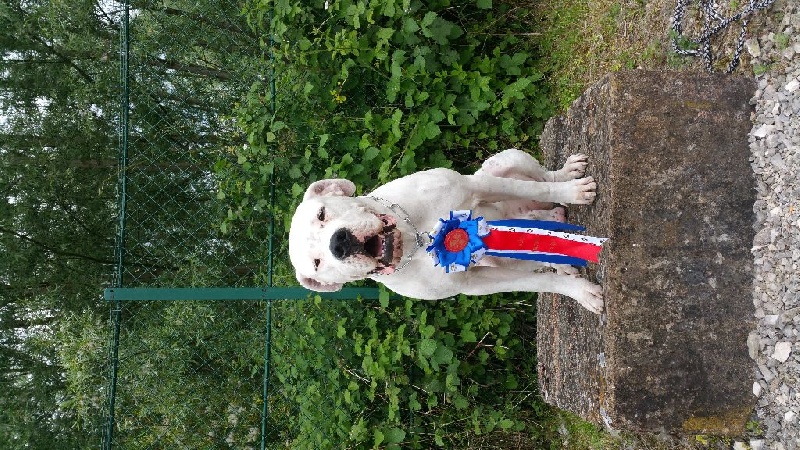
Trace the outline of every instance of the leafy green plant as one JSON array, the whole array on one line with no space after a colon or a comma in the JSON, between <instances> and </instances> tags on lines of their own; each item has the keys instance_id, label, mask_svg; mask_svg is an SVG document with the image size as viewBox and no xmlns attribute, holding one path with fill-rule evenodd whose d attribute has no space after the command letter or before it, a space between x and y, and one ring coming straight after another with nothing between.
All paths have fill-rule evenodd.
<instances>
[{"instance_id":1,"label":"leafy green plant","mask_svg":"<svg viewBox=\"0 0 800 450\"><path fill-rule=\"evenodd\" d=\"M762 75L766 73L771 69L771 65L758 64L754 64L753 67L753 71L754 75L758 76Z\"/></svg>"},{"instance_id":2,"label":"leafy green plant","mask_svg":"<svg viewBox=\"0 0 800 450\"><path fill-rule=\"evenodd\" d=\"M784 33L778 33L774 36L776 47L781 51L787 48L791 39L791 35Z\"/></svg>"},{"instance_id":3,"label":"leafy green plant","mask_svg":"<svg viewBox=\"0 0 800 450\"><path fill-rule=\"evenodd\" d=\"M233 150L216 165L221 197L231 206L222 226L225 232L233 222L249 219L250 214L267 208L267 180L272 177L280 188L273 212L288 212L309 182L326 177L347 177L367 191L378 184L421 169L433 167L456 167L469 170L486 154L510 145L531 145L531 139L537 135L553 110L542 89L542 73L533 65L537 54L530 41L517 35L527 31L516 17L526 12L487 0L454 5L447 1L392 0L388 1L315 1L255 2L246 4L243 11L252 27L273 41L264 43L275 64L275 92L268 81L254 83L248 96L236 106L234 117L247 136L247 145Z\"/></svg>"},{"instance_id":4,"label":"leafy green plant","mask_svg":"<svg viewBox=\"0 0 800 450\"><path fill-rule=\"evenodd\" d=\"M493 298L467 298L435 302L418 302L404 299L390 300L387 293L378 303L359 301L337 303L312 300L281 306L279 324L280 334L273 345L273 366L281 391L279 398L271 399L277 410L291 412L286 416L285 427L270 438L278 442L291 442L291 448L357 447L362 448L464 448L468 440L487 434L525 432L531 444L537 442L537 434L526 420L536 404L533 332L533 308L523 303Z\"/></svg>"}]
</instances>

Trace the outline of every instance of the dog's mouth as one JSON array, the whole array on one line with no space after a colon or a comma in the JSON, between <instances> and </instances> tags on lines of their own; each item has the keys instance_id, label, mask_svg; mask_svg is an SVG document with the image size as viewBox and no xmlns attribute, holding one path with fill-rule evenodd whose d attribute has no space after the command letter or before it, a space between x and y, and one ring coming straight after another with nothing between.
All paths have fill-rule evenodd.
<instances>
[{"instance_id":1,"label":"dog's mouth","mask_svg":"<svg viewBox=\"0 0 800 450\"><path fill-rule=\"evenodd\" d=\"M395 272L402 256L402 236L400 232L397 228L396 218L392 216L384 214L375 214L383 223L383 227L380 232L364 240L364 253L376 260L376 268L369 273L372 274L388 275Z\"/></svg>"}]
</instances>

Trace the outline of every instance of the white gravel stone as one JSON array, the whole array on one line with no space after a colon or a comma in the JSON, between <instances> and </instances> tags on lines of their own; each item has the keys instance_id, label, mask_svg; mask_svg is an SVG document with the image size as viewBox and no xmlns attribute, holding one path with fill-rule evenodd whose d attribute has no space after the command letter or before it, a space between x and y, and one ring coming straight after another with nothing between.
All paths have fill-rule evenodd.
<instances>
[{"instance_id":1,"label":"white gravel stone","mask_svg":"<svg viewBox=\"0 0 800 450\"><path fill-rule=\"evenodd\" d=\"M769 315L765 315L762 321L762 323L766 326L770 326L775 327L778 323L778 321L779 315L775 314L771 314Z\"/></svg>"},{"instance_id":2,"label":"white gravel stone","mask_svg":"<svg viewBox=\"0 0 800 450\"><path fill-rule=\"evenodd\" d=\"M758 138L764 138L773 131L774 131L775 127L772 125L764 124L757 130L752 135Z\"/></svg>"},{"instance_id":3,"label":"white gravel stone","mask_svg":"<svg viewBox=\"0 0 800 450\"><path fill-rule=\"evenodd\" d=\"M790 355L791 351L791 342L780 342L775 344L774 352L771 357L776 360L782 363L787 361Z\"/></svg>"},{"instance_id":4,"label":"white gravel stone","mask_svg":"<svg viewBox=\"0 0 800 450\"><path fill-rule=\"evenodd\" d=\"M775 377L775 376L768 367L764 364L759 364L758 367L762 377L767 383L771 382Z\"/></svg>"},{"instance_id":5,"label":"white gravel stone","mask_svg":"<svg viewBox=\"0 0 800 450\"><path fill-rule=\"evenodd\" d=\"M747 50L750 55L757 58L761 56L761 49L758 40L753 38L746 41L745 45Z\"/></svg>"},{"instance_id":6,"label":"white gravel stone","mask_svg":"<svg viewBox=\"0 0 800 450\"><path fill-rule=\"evenodd\" d=\"M800 365L800 252L800 0L777 0L769 11L762 15L765 23L749 38L746 47L754 65L770 68L767 72L756 77L758 88L750 102L753 106L753 127L749 139L757 196L754 207L756 236L751 250L754 257L754 281L753 302L757 326L747 340L747 348L756 368L753 393L757 400L756 415L765 434L748 442L751 450L800 450ZM784 42L776 42L777 35Z\"/></svg>"}]
</instances>

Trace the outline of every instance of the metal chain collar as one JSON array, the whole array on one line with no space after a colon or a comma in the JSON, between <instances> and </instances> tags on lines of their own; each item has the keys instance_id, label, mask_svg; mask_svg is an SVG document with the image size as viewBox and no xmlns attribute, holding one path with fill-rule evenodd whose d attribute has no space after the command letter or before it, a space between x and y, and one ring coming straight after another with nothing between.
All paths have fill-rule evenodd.
<instances>
[{"instance_id":1,"label":"metal chain collar","mask_svg":"<svg viewBox=\"0 0 800 450\"><path fill-rule=\"evenodd\" d=\"M695 39L686 38L683 34L683 21L690 0L677 0L672 21L672 29L674 33L672 40L672 47L676 54L684 56L702 56L707 72L712 72L714 60L711 49L711 38L728 28L734 22L741 21L741 28L732 59L725 73L731 73L738 67L745 40L746 31L750 16L759 10L765 9L772 5L775 0L748 0L747 6L735 15L726 18L719 11L719 6L715 0L698 0L698 7L703 15L703 26L700 36ZM684 48L686 43L695 48Z\"/></svg>"},{"instance_id":2,"label":"metal chain collar","mask_svg":"<svg viewBox=\"0 0 800 450\"><path fill-rule=\"evenodd\" d=\"M410 263L413 257L419 249L426 245L430 240L430 239L427 233L420 233L417 228L410 219L409 215L402 206L395 203L392 203L382 198L373 196L366 196L376 201L389 209L398 216L414 230L416 246L409 256L407 260L396 268L395 267L395 272L399 271Z\"/></svg>"}]
</instances>

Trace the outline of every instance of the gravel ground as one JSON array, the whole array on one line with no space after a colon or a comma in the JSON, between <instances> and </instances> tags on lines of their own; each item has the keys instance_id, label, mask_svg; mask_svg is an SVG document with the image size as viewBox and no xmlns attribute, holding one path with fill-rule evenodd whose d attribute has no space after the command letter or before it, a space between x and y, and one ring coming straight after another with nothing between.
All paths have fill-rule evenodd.
<instances>
[{"instance_id":1,"label":"gravel ground","mask_svg":"<svg viewBox=\"0 0 800 450\"><path fill-rule=\"evenodd\" d=\"M779 0L773 7L763 31L767 34L748 40L747 48L756 72L765 72L757 76L758 90L752 100L755 110L750 140L752 166L757 180L756 233L752 251L755 261L754 303L758 325L748 338L748 350L755 363L753 391L758 400L756 415L763 437L735 444L743 450L749 445L752 450L800 450L800 139L800 2L793 0Z\"/></svg>"}]
</instances>

